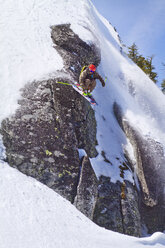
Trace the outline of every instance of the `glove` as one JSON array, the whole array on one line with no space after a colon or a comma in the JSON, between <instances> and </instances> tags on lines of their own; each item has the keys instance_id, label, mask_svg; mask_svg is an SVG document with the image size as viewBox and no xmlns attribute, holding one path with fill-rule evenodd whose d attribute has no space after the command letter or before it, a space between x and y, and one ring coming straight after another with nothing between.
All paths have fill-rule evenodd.
<instances>
[{"instance_id":1,"label":"glove","mask_svg":"<svg viewBox=\"0 0 165 248\"><path fill-rule=\"evenodd\" d=\"M102 86L105 87L105 82L102 82Z\"/></svg>"}]
</instances>

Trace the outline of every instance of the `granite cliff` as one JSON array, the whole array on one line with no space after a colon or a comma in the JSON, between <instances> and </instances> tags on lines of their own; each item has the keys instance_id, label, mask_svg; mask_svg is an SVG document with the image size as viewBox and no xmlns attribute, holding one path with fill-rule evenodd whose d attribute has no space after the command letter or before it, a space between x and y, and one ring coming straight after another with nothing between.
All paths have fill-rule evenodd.
<instances>
[{"instance_id":1,"label":"granite cliff","mask_svg":"<svg viewBox=\"0 0 165 248\"><path fill-rule=\"evenodd\" d=\"M19 107L15 114L3 120L0 131L2 135L4 145L6 149L6 160L11 166L16 168L23 173L27 175L35 178L49 187L67 199L72 203L83 213L97 224L111 230L135 236L143 236L143 228L147 228L149 233L165 230L165 200L164 189L165 181L163 176L165 172L164 166L165 162L162 146L155 141L144 137L126 119L120 106L114 101L114 114L121 128L132 145L137 163L132 162L129 154L125 153L125 163L119 164L121 171L121 178L125 170L130 170L134 176L134 183L127 180L113 182L110 177L103 175L97 177L90 161L90 158L97 157L98 153L96 148L97 142L97 122L95 118L95 112L87 101L74 90L71 86L59 84L58 82L70 83L77 81L82 67L87 64L94 63L97 67L101 61L101 56L99 47L95 44L88 44L79 38L79 36L72 31L69 24L63 24L51 27L51 36L54 43L54 47L62 57L64 62L64 66L63 70L56 72L56 77L41 81L35 81L28 83L21 91L21 98L19 101ZM81 148L86 152L85 156L81 158L78 153ZM110 163L103 151L102 155L107 163Z\"/></svg>"}]
</instances>

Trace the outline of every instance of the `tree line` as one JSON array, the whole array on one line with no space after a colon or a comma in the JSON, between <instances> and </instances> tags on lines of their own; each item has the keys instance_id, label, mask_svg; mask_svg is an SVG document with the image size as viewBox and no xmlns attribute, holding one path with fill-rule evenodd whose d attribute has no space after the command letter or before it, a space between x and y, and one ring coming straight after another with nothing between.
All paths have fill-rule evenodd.
<instances>
[{"instance_id":1,"label":"tree line","mask_svg":"<svg viewBox=\"0 0 165 248\"><path fill-rule=\"evenodd\" d=\"M127 52L128 57L132 59L149 77L154 83L157 83L158 74L154 71L155 69L154 65L153 64L153 60L154 56L150 56L146 58L143 55L139 54L138 48L136 44L134 43L129 47L128 48L128 54ZM163 92L164 94L165 92L165 79L162 81L161 88ZM162 65L165 67L165 64Z\"/></svg>"}]
</instances>

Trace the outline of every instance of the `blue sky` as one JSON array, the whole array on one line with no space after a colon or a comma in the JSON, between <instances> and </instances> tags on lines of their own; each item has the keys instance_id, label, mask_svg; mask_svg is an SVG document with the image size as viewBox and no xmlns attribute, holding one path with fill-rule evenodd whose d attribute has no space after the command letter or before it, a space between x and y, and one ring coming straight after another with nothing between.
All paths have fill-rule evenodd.
<instances>
[{"instance_id":1,"label":"blue sky","mask_svg":"<svg viewBox=\"0 0 165 248\"><path fill-rule=\"evenodd\" d=\"M153 63L156 69L155 70L158 74L158 81L157 85L161 85L162 79L165 79L165 67L162 66L162 62L165 63L165 0L109 0L92 0L93 3L98 10L117 30L124 44L128 46L132 45L134 41L139 49L139 53L145 56L145 57L149 56L154 55Z\"/></svg>"}]
</instances>

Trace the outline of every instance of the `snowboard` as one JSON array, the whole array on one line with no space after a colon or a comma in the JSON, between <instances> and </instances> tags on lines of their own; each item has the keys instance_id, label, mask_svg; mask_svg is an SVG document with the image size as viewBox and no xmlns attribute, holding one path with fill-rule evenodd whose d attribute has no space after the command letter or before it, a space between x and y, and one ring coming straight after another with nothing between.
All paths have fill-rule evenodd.
<instances>
[{"instance_id":1,"label":"snowboard","mask_svg":"<svg viewBox=\"0 0 165 248\"><path fill-rule=\"evenodd\" d=\"M76 83L72 84L72 86L78 93L79 91L79 95L80 93L85 99L91 103L91 105L98 105L94 98L91 94L87 95L89 94L84 94L84 93L80 85L78 84L80 83L74 82Z\"/></svg>"}]
</instances>

